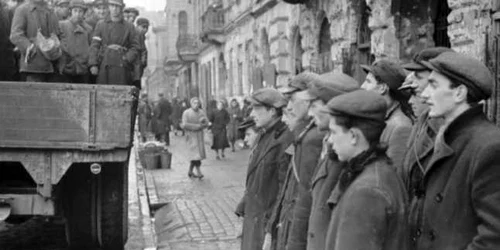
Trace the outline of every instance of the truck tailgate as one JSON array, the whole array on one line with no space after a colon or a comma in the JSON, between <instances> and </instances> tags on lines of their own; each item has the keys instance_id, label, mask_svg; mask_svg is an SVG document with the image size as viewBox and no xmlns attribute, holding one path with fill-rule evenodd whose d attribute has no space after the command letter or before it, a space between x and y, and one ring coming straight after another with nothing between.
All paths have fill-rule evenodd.
<instances>
[{"instance_id":1,"label":"truck tailgate","mask_svg":"<svg viewBox=\"0 0 500 250\"><path fill-rule=\"evenodd\" d=\"M127 148L131 146L132 131L131 124L133 114L132 110L135 106L136 99L133 94L134 87L128 86L95 85L81 84L48 83L0 82L0 148L53 148L91 150L122 148Z\"/></svg>"}]
</instances>

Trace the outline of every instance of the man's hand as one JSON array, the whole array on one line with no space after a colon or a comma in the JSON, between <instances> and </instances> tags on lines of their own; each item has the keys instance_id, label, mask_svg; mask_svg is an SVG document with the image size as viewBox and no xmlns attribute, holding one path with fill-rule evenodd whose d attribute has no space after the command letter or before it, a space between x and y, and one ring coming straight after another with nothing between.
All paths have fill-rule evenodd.
<instances>
[{"instance_id":1,"label":"man's hand","mask_svg":"<svg viewBox=\"0 0 500 250\"><path fill-rule=\"evenodd\" d=\"M98 67L96 66L92 66L90 69L91 74L93 75L97 75L98 73Z\"/></svg>"},{"instance_id":2,"label":"man's hand","mask_svg":"<svg viewBox=\"0 0 500 250\"><path fill-rule=\"evenodd\" d=\"M269 250L271 249L272 237L270 233L266 233L264 240L263 247L262 245L262 250Z\"/></svg>"},{"instance_id":3,"label":"man's hand","mask_svg":"<svg viewBox=\"0 0 500 250\"><path fill-rule=\"evenodd\" d=\"M35 56L37 52L36 49L35 44L31 44L27 49L26 51L25 62L26 63L27 63Z\"/></svg>"}]
</instances>

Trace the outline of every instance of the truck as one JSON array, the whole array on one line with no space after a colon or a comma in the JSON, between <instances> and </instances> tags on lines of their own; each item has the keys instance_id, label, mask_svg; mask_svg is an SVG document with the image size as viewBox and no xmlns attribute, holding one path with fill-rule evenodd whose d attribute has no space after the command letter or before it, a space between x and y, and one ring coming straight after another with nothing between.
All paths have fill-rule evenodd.
<instances>
[{"instance_id":1,"label":"truck","mask_svg":"<svg viewBox=\"0 0 500 250\"><path fill-rule=\"evenodd\" d=\"M25 82L0 82L0 220L41 216L60 218L65 223L66 239L70 247L85 249L97 248L108 249L122 249L127 239L128 173L128 162L133 141L133 134L138 90L131 86Z\"/></svg>"}]
</instances>

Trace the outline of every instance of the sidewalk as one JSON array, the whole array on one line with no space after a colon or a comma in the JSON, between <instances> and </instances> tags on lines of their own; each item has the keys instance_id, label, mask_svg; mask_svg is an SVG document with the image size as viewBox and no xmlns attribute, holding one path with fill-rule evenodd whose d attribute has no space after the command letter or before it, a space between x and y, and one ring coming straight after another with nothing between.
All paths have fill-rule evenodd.
<instances>
[{"instance_id":1,"label":"sidewalk","mask_svg":"<svg viewBox=\"0 0 500 250\"><path fill-rule=\"evenodd\" d=\"M187 250L201 249L206 250L235 250L240 248L240 241L238 237L241 233L242 220L234 215L235 208L243 194L249 150L238 150L234 153L227 150L225 160L215 160L215 153L206 144L207 158L202 164L202 171L205 176L202 180L188 178L187 174L189 163L186 157L184 137L172 135L170 149L173 154L172 169L148 170L146 174L151 176L157 195L158 203L169 203L156 212L155 219L155 224L158 242L158 249Z\"/></svg>"}]
</instances>

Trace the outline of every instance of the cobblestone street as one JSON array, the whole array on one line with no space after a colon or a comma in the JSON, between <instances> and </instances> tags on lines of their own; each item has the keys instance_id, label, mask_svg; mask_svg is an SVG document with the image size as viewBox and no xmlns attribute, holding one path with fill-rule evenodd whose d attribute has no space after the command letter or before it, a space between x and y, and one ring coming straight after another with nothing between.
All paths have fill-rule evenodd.
<instances>
[{"instance_id":1,"label":"cobblestone street","mask_svg":"<svg viewBox=\"0 0 500 250\"><path fill-rule=\"evenodd\" d=\"M158 242L158 249L189 250L193 249L216 250L234 250L240 248L240 241L238 237L241 233L241 226L242 220L235 216L234 210L244 191L244 183L249 150L238 150L234 153L227 151L225 159L215 160L215 153L209 149L209 145L206 145L208 159L204 160L202 166L202 172L206 176L202 179L189 179L187 175L188 167L188 161L185 156L184 137L171 135L172 143L171 150L173 154L172 169L148 170L146 174L154 183L154 188L157 194L157 203L168 203L155 213L155 225ZM150 201L154 207L154 202Z\"/></svg>"}]
</instances>

